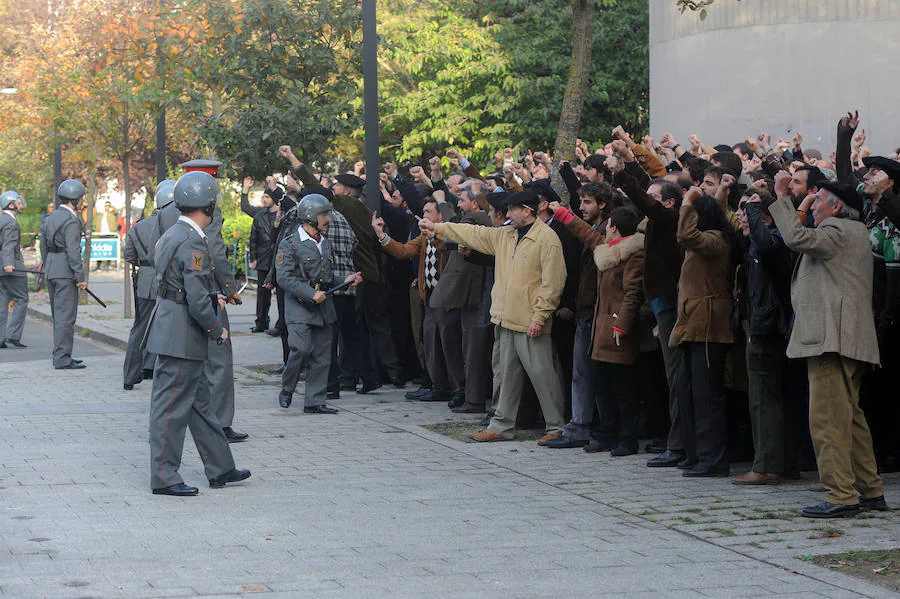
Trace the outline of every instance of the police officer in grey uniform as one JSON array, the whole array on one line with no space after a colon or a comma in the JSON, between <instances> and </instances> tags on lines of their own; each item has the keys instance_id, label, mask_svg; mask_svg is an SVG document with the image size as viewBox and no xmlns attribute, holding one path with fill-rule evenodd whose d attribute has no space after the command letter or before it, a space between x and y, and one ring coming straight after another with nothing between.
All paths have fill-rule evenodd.
<instances>
[{"instance_id":1,"label":"police officer in grey uniform","mask_svg":"<svg viewBox=\"0 0 900 599\"><path fill-rule=\"evenodd\" d=\"M0 261L0 349L11 348L25 348L26 346L20 342L25 320L28 297L26 274L13 271L24 268L24 262L21 250L20 229L17 219L18 215L25 207L25 200L16 191L6 191L0 197ZM14 307L10 316L8 309L9 300L14 301Z\"/></svg>"},{"instance_id":2,"label":"police officer in grey uniform","mask_svg":"<svg viewBox=\"0 0 900 599\"><path fill-rule=\"evenodd\" d=\"M140 346L145 336L151 312L156 302L156 274L153 261L155 246L162 233L157 212L173 202L175 180L163 180L157 187L155 198L156 209L151 215L138 221L130 230L125 240L124 257L127 262L138 268L136 279L136 309L134 321L129 337L123 366L124 376L124 390L131 390L143 380L152 378L152 373L155 356Z\"/></svg>"},{"instance_id":3,"label":"police officer in grey uniform","mask_svg":"<svg viewBox=\"0 0 900 599\"><path fill-rule=\"evenodd\" d=\"M86 367L82 362L71 357L78 304L78 289L85 289L80 242L83 225L78 213L86 189L80 181L69 179L61 183L57 191L58 208L45 219L40 228L41 250L44 276L47 280L53 324L54 347L53 352L53 366L57 369L81 369Z\"/></svg>"},{"instance_id":4,"label":"police officer in grey uniform","mask_svg":"<svg viewBox=\"0 0 900 599\"><path fill-rule=\"evenodd\" d=\"M156 246L154 262L157 273L157 303L149 326L147 350L158 355L153 381L150 416L151 486L154 494L182 496L197 495L198 489L185 484L179 473L186 428L190 428L212 489L247 479L251 472L236 469L227 439L216 416L209 386L203 380L203 368L208 356L208 340L227 341L229 331L220 324L217 313L226 299L217 293L207 236L202 229L211 223L219 193L218 182L208 173L192 172L180 177L174 188L174 203L182 213L177 222L161 236Z\"/></svg>"},{"instance_id":5,"label":"police officer in grey uniform","mask_svg":"<svg viewBox=\"0 0 900 599\"><path fill-rule=\"evenodd\" d=\"M333 414L338 411L325 405L333 330L337 317L332 298L326 294L333 284L333 253L330 241L325 237L330 221L331 203L321 194L309 194L302 199L298 207L299 226L295 232L280 243L276 259L276 275L278 285L285 290L285 322L288 332L289 354L282 377L282 390L279 395L279 403L282 408L289 408L300 373L308 366L308 372L305 384L304 413ZM351 282L354 287L362 280L358 271L347 276L344 282Z\"/></svg>"},{"instance_id":6,"label":"police officer in grey uniform","mask_svg":"<svg viewBox=\"0 0 900 599\"><path fill-rule=\"evenodd\" d=\"M245 441L249 435L235 431L232 427L235 409L234 396L233 354L232 343L230 339L220 344L211 341L209 347L209 357L205 364L203 375L210 388L217 416L230 443ZM213 264L213 272L218 291L227 297L229 303L235 303L238 297L237 286L230 263L227 258L226 248L221 231L224 220L220 209L217 205L211 222L204 230L207 235ZM217 177L221 163L214 160L197 159L182 163L187 172L203 172ZM230 328L227 310L223 307L219 312L220 324L225 328Z\"/></svg>"}]
</instances>

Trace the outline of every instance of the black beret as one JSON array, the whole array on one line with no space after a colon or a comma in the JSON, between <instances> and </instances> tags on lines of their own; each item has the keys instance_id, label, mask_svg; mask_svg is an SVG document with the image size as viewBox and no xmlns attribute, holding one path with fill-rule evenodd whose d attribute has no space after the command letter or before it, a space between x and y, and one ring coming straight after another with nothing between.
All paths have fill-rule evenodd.
<instances>
[{"instance_id":1,"label":"black beret","mask_svg":"<svg viewBox=\"0 0 900 599\"><path fill-rule=\"evenodd\" d=\"M525 190L532 190L549 202L557 202L561 203L561 199L553 188L549 179L539 179L533 181L525 186Z\"/></svg>"},{"instance_id":2,"label":"black beret","mask_svg":"<svg viewBox=\"0 0 900 599\"><path fill-rule=\"evenodd\" d=\"M819 189L824 189L832 193L846 205L859 211L862 216L863 212L863 200L852 186L840 183L827 181L824 181L819 184Z\"/></svg>"},{"instance_id":3,"label":"black beret","mask_svg":"<svg viewBox=\"0 0 900 599\"><path fill-rule=\"evenodd\" d=\"M505 203L508 206L528 206L536 211L539 203L539 195L534 191L530 189L514 193L510 195L506 198Z\"/></svg>"},{"instance_id":4,"label":"black beret","mask_svg":"<svg viewBox=\"0 0 900 599\"><path fill-rule=\"evenodd\" d=\"M900 162L881 156L871 156L869 157L863 158L864 165L869 168L877 168L884 171L895 183L895 193L898 191L896 187L900 186Z\"/></svg>"},{"instance_id":5,"label":"black beret","mask_svg":"<svg viewBox=\"0 0 900 599\"><path fill-rule=\"evenodd\" d=\"M349 173L342 173L335 177L336 181L348 187L362 189L365 185L365 181L361 178L353 174Z\"/></svg>"},{"instance_id":6,"label":"black beret","mask_svg":"<svg viewBox=\"0 0 900 599\"><path fill-rule=\"evenodd\" d=\"M314 194L318 194L324 196L329 202L333 202L334 198L333 192L329 189L322 186L311 186L309 187L305 187L301 190L300 195L301 199L307 195Z\"/></svg>"}]
</instances>

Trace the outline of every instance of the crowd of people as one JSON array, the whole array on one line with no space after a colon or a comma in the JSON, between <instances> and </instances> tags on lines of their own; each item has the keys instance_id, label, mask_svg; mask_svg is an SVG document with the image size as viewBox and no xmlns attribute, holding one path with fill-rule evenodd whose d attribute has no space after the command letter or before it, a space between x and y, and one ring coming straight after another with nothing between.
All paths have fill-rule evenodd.
<instances>
[{"instance_id":1,"label":"crowd of people","mask_svg":"<svg viewBox=\"0 0 900 599\"><path fill-rule=\"evenodd\" d=\"M280 399L286 408L300 371L307 371L307 405L321 405L347 391L369 394L385 384L419 383L407 400L445 403L454 413L485 414L473 442L514 440L517 428L542 423L546 433L537 443L550 449L581 448L618 457L638 453L640 439L647 439L648 467L682 469L684 477L728 477L731 462L751 457L753 467L731 479L737 485L771 485L817 469L826 501L802 510L805 517L840 517L886 507L878 471L895 471L900 463L900 440L891 432L898 415L888 376L900 356L900 197L899 156L871 156L856 114L847 114L837 125L837 148L828 156L803 146L802 136L775 142L764 132L733 144L710 147L693 134L684 147L670 135L638 142L618 126L610 143L592 152L579 140L576 161L555 162L544 152L516 156L507 147L483 173L454 148L420 166L383 165L378 212L367 208L363 163L331 179L299 161L288 145L279 149L292 171L282 182L268 178L261 209L249 205L252 179L245 179L241 207L254 218L249 253L261 280L255 331L282 336L285 364L299 372L285 379ZM312 325L285 304L326 301L284 292L303 255L298 236L330 261L335 283L359 277L359 284L334 290L326 320ZM269 296L267 288L278 298L279 321L269 330ZM312 196L325 208L310 216L303 200ZM330 256L322 252L319 233L329 240ZM330 361L312 349L310 345L329 350Z\"/></svg>"}]
</instances>

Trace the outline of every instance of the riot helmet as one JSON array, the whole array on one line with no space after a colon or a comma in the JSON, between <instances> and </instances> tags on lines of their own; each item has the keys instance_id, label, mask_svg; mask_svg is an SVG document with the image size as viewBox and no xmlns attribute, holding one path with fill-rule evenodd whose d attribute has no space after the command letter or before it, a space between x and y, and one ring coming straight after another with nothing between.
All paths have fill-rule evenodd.
<instances>
[{"instance_id":1,"label":"riot helmet","mask_svg":"<svg viewBox=\"0 0 900 599\"><path fill-rule=\"evenodd\" d=\"M60 184L57 192L58 204L72 203L76 204L82 199L86 192L86 189L80 181L73 179L68 179Z\"/></svg>"},{"instance_id":2,"label":"riot helmet","mask_svg":"<svg viewBox=\"0 0 900 599\"><path fill-rule=\"evenodd\" d=\"M161 209L174 201L174 194L175 180L167 179L158 184L155 195L155 204L157 209Z\"/></svg>"},{"instance_id":3,"label":"riot helmet","mask_svg":"<svg viewBox=\"0 0 900 599\"><path fill-rule=\"evenodd\" d=\"M298 206L298 219L300 223L307 223L318 229L318 215L332 211L332 205L322 194L309 194L302 198Z\"/></svg>"},{"instance_id":4,"label":"riot helmet","mask_svg":"<svg viewBox=\"0 0 900 599\"><path fill-rule=\"evenodd\" d=\"M173 188L174 202L176 207L183 212L188 212L201 208L208 216L212 216L217 201L220 194L220 188L216 179L210 174L199 171L194 171L187 173L180 177Z\"/></svg>"},{"instance_id":5,"label":"riot helmet","mask_svg":"<svg viewBox=\"0 0 900 599\"><path fill-rule=\"evenodd\" d=\"M23 197L15 191L9 190L0 195L0 209L5 210L14 210L19 211L18 201L22 202L24 209L25 201Z\"/></svg>"}]
</instances>

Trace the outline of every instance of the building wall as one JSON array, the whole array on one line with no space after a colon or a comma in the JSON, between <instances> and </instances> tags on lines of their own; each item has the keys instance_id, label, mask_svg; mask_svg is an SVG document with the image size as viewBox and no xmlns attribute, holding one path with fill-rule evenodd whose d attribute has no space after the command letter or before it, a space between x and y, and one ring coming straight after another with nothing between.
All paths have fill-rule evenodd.
<instances>
[{"instance_id":1,"label":"building wall","mask_svg":"<svg viewBox=\"0 0 900 599\"><path fill-rule=\"evenodd\" d=\"M650 79L651 135L657 139L668 131L684 144L691 133L697 133L707 144L732 144L763 131L789 140L798 131L804 136L804 147L819 149L825 157L834 149L836 124L841 115L858 108L873 154L888 154L900 145L900 0L718 0L709 8L707 20L701 22L695 13L680 14L673 0L650 0Z\"/></svg>"}]
</instances>

